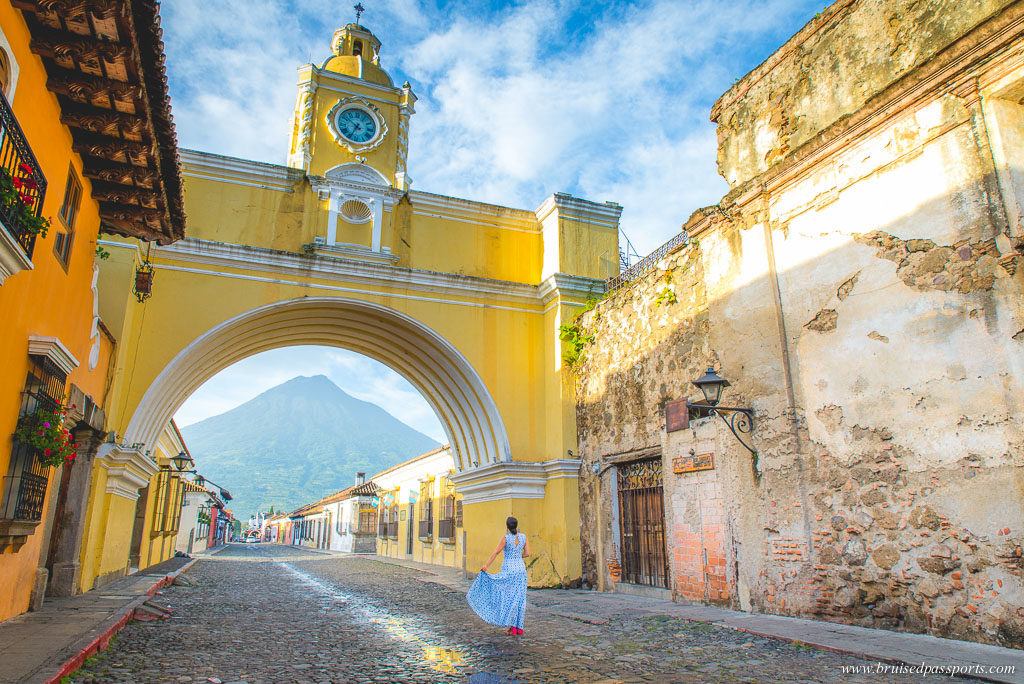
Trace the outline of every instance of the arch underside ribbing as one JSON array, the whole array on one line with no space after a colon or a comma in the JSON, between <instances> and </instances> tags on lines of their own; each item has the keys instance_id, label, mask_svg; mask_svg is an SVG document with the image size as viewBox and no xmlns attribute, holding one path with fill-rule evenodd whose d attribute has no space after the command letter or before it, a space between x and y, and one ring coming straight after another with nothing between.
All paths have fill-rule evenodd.
<instances>
[{"instance_id":1,"label":"arch underside ribbing","mask_svg":"<svg viewBox=\"0 0 1024 684\"><path fill-rule=\"evenodd\" d=\"M340 347L368 356L392 368L416 387L437 413L451 445L456 468L459 472L481 465L511 460L508 438L496 404L473 366L440 335L408 316L376 304L343 298L309 297L267 305L232 318L203 334L177 355L157 377L142 398L125 431L125 442L152 445L179 407L200 385L227 366L257 353L286 346L319 345Z\"/></svg>"}]
</instances>

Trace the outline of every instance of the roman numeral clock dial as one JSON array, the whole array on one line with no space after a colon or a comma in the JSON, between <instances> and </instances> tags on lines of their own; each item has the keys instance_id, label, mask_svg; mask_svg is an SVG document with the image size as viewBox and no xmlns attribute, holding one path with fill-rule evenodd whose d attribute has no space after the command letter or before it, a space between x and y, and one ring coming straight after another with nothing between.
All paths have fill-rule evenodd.
<instances>
[{"instance_id":1,"label":"roman numeral clock dial","mask_svg":"<svg viewBox=\"0 0 1024 684\"><path fill-rule=\"evenodd\" d=\"M376 121L370 114L360 108L352 107L339 112L337 120L337 129L347 139L355 143L361 144L366 143L374 137L377 131Z\"/></svg>"},{"instance_id":2,"label":"roman numeral clock dial","mask_svg":"<svg viewBox=\"0 0 1024 684\"><path fill-rule=\"evenodd\" d=\"M377 148L384 140L388 132L386 120L374 104L361 97L349 97L337 101L327 114L326 121L333 137L338 144L355 154L366 152Z\"/></svg>"}]
</instances>

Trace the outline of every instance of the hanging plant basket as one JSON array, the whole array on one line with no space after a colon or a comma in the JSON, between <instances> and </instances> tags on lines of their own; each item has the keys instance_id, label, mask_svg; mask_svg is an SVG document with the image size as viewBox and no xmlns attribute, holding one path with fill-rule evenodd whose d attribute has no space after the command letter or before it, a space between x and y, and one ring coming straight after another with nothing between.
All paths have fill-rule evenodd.
<instances>
[{"instance_id":1,"label":"hanging plant basket","mask_svg":"<svg viewBox=\"0 0 1024 684\"><path fill-rule=\"evenodd\" d=\"M147 262L138 267L135 274L135 279L133 288L133 292L140 303L149 298L152 294L152 289L154 274L154 270L151 264Z\"/></svg>"},{"instance_id":2,"label":"hanging plant basket","mask_svg":"<svg viewBox=\"0 0 1024 684\"><path fill-rule=\"evenodd\" d=\"M63 405L53 410L40 408L19 418L18 426L13 435L13 439L32 448L36 451L38 461L44 466L55 466L65 463L71 463L75 458L77 447L69 430L65 426L67 422L67 409Z\"/></svg>"}]
</instances>

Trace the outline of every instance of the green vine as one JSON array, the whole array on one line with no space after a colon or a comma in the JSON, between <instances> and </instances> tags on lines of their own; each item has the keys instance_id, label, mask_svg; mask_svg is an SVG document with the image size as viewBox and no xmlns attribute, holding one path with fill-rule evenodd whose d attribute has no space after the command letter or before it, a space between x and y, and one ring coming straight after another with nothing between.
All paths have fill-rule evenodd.
<instances>
[{"instance_id":1,"label":"green vine","mask_svg":"<svg viewBox=\"0 0 1024 684\"><path fill-rule=\"evenodd\" d=\"M559 325L559 339L565 343L563 350L563 360L569 368L577 366L580 361L583 354L584 347L588 344L593 343L595 339L594 335L590 335L583 332L577 323Z\"/></svg>"},{"instance_id":2,"label":"green vine","mask_svg":"<svg viewBox=\"0 0 1024 684\"><path fill-rule=\"evenodd\" d=\"M105 260L110 259L111 253L107 250L98 244L95 251L96 258L101 260Z\"/></svg>"},{"instance_id":3,"label":"green vine","mask_svg":"<svg viewBox=\"0 0 1024 684\"><path fill-rule=\"evenodd\" d=\"M677 296L673 289L670 286L666 285L658 295L655 300L655 304L662 304L669 305L674 304L678 301Z\"/></svg>"}]
</instances>

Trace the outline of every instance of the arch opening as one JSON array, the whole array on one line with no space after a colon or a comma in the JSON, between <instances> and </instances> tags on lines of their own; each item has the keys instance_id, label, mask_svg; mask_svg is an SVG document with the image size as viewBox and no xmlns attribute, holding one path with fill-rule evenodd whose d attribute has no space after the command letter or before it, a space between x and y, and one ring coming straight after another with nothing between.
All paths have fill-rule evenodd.
<instances>
[{"instance_id":1,"label":"arch opening","mask_svg":"<svg viewBox=\"0 0 1024 684\"><path fill-rule=\"evenodd\" d=\"M307 297L266 305L231 318L198 337L168 363L144 394L125 429L124 442L152 446L174 413L197 388L225 368L255 354L277 348L309 344L343 348L374 359L400 374L419 391L438 417L448 439L458 473L482 465L511 460L508 437L496 405L478 373L466 358L440 335L409 316L377 304L335 297Z\"/></svg>"}]
</instances>

